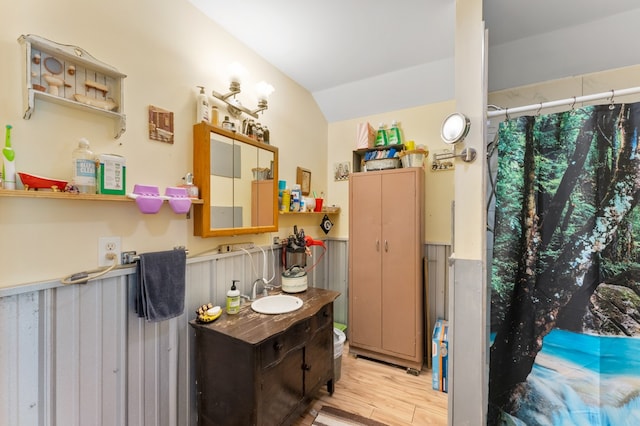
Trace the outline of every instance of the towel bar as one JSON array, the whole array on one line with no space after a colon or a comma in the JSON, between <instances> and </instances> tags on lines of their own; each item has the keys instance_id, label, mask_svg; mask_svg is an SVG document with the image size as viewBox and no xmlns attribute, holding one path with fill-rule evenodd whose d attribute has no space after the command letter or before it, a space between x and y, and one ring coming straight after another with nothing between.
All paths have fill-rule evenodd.
<instances>
[{"instance_id":1,"label":"towel bar","mask_svg":"<svg viewBox=\"0 0 640 426\"><path fill-rule=\"evenodd\" d=\"M140 260L140 255L138 255L136 251L125 251L127 252L122 252L121 257L121 264L125 265L128 264L132 264ZM187 256L190 252L183 246L177 246L173 248L175 249L173 250L184 250Z\"/></svg>"}]
</instances>

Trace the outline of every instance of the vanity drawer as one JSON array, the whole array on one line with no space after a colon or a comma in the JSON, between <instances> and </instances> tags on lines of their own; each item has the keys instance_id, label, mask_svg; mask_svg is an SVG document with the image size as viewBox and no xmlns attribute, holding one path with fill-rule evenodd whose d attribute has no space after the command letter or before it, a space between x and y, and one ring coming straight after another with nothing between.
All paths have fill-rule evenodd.
<instances>
[{"instance_id":1,"label":"vanity drawer","mask_svg":"<svg viewBox=\"0 0 640 426\"><path fill-rule=\"evenodd\" d=\"M308 319L295 325L285 332L270 338L260 345L259 352L260 350L261 367L265 368L278 362L290 352L297 347L303 346L306 342L311 331L311 319Z\"/></svg>"},{"instance_id":2,"label":"vanity drawer","mask_svg":"<svg viewBox=\"0 0 640 426\"><path fill-rule=\"evenodd\" d=\"M314 333L318 330L330 325L333 326L333 304L326 304L320 311L310 318L311 325L310 330L311 333Z\"/></svg>"}]
</instances>

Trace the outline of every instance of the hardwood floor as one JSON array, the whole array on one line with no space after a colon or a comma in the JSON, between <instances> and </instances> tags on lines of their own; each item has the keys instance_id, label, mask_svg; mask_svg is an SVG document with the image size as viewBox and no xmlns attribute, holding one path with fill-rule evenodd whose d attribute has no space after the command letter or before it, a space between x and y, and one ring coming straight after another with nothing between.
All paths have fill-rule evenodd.
<instances>
[{"instance_id":1,"label":"hardwood floor","mask_svg":"<svg viewBox=\"0 0 640 426\"><path fill-rule=\"evenodd\" d=\"M432 390L431 382L431 370L424 369L418 377L408 374L405 369L363 358L356 358L349 355L348 342L344 346L341 364L341 376L335 386L334 394L330 397L324 386L306 412L294 426L311 426L316 415L323 405L328 405L385 423L390 426L419 425L447 425L447 394Z\"/></svg>"}]
</instances>

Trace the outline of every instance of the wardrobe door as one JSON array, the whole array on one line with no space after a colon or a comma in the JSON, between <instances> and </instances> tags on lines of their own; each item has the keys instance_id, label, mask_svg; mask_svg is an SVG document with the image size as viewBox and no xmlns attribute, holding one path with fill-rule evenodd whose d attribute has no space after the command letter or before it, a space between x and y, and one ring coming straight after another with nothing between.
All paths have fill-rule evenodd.
<instances>
[{"instance_id":1,"label":"wardrobe door","mask_svg":"<svg viewBox=\"0 0 640 426\"><path fill-rule=\"evenodd\" d=\"M419 300L416 288L420 288L420 280L418 274L421 270L421 259L418 242L421 238L416 224L419 210L416 183L417 169L403 169L383 176L382 183L382 296L383 303L382 318L382 349L406 357L415 358L418 343L416 339L421 334L417 329Z\"/></svg>"},{"instance_id":2,"label":"wardrobe door","mask_svg":"<svg viewBox=\"0 0 640 426\"><path fill-rule=\"evenodd\" d=\"M350 205L349 214L350 218L349 237L349 341L355 346L377 349L381 348L382 324L382 294L381 287L382 283L380 259L381 255L381 177L379 173L371 172L371 174L366 173L352 174L350 178Z\"/></svg>"}]
</instances>

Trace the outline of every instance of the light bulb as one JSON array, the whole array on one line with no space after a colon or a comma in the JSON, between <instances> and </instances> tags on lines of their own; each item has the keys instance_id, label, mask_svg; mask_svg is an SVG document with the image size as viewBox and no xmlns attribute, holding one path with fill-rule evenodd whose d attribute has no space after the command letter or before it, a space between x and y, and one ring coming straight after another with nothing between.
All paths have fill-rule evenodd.
<instances>
[{"instance_id":1,"label":"light bulb","mask_svg":"<svg viewBox=\"0 0 640 426\"><path fill-rule=\"evenodd\" d=\"M269 96L275 91L274 87L268 83L264 81L259 81L261 82L257 83L255 88L258 95L258 100L264 100L266 101Z\"/></svg>"},{"instance_id":2,"label":"light bulb","mask_svg":"<svg viewBox=\"0 0 640 426\"><path fill-rule=\"evenodd\" d=\"M229 65L229 78L231 82L239 83L240 84L244 78L248 75L248 71L241 64L237 62L233 62L233 63Z\"/></svg>"}]
</instances>

